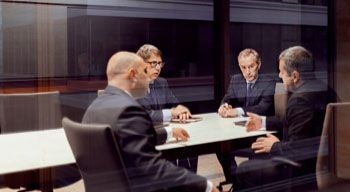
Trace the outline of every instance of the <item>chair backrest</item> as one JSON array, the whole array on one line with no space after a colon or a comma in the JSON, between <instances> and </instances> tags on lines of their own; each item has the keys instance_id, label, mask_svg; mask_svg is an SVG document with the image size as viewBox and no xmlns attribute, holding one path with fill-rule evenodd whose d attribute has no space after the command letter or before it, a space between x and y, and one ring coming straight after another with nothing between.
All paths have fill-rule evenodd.
<instances>
[{"instance_id":1,"label":"chair backrest","mask_svg":"<svg viewBox=\"0 0 350 192\"><path fill-rule=\"evenodd\" d=\"M73 153L81 175L82 175L86 192L107 191L124 192L129 191L129 183L126 174L125 167L121 158L118 145L112 132L112 131L108 125L101 125L83 124L72 121L66 117L62 120L62 124Z\"/></svg>"},{"instance_id":2,"label":"chair backrest","mask_svg":"<svg viewBox=\"0 0 350 192\"><path fill-rule=\"evenodd\" d=\"M278 118L283 118L285 113L287 102L287 91L285 89L283 85L283 83L276 83L275 89L274 100L275 112L275 116L280 117Z\"/></svg>"},{"instance_id":3,"label":"chair backrest","mask_svg":"<svg viewBox=\"0 0 350 192\"><path fill-rule=\"evenodd\" d=\"M106 91L104 89L100 90L97 90L97 96L103 95L102 94Z\"/></svg>"},{"instance_id":4,"label":"chair backrest","mask_svg":"<svg viewBox=\"0 0 350 192\"><path fill-rule=\"evenodd\" d=\"M350 179L350 121L350 102L345 102L343 103L331 103L327 105L326 113L323 128L321 139L320 146L317 158L316 172L317 182L319 189L326 188L337 183L342 182Z\"/></svg>"},{"instance_id":5,"label":"chair backrest","mask_svg":"<svg viewBox=\"0 0 350 192\"><path fill-rule=\"evenodd\" d=\"M61 113L59 95L59 91L53 92L30 93L12 94L0 94L0 115L1 133L9 133L25 131L30 131L44 129L56 128L61 127L61 121L62 117Z\"/></svg>"}]
</instances>

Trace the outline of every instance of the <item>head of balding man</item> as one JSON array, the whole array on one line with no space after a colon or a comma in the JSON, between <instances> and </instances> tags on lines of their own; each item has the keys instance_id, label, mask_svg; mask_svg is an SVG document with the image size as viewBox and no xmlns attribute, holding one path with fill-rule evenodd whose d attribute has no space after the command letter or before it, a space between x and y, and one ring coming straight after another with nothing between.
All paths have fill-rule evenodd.
<instances>
[{"instance_id":1,"label":"head of balding man","mask_svg":"<svg viewBox=\"0 0 350 192\"><path fill-rule=\"evenodd\" d=\"M143 60L143 59L134 53L130 52L123 51L115 54L111 57L108 63L106 72L108 80L108 84L122 89L128 91L133 97L137 98L145 96L147 92L148 88L149 80L147 72L147 64Z\"/></svg>"}]
</instances>

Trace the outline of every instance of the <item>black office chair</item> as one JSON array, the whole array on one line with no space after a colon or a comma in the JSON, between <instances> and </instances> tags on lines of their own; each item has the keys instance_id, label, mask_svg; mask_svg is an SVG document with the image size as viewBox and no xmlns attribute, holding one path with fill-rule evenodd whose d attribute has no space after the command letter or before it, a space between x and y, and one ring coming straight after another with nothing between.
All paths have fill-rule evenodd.
<instances>
[{"instance_id":1,"label":"black office chair","mask_svg":"<svg viewBox=\"0 0 350 192\"><path fill-rule=\"evenodd\" d=\"M1 133L10 133L28 131L32 131L44 129L51 129L61 127L61 114L59 96L58 90L53 92L30 93L10 94L0 94L0 111Z\"/></svg>"},{"instance_id":2,"label":"black office chair","mask_svg":"<svg viewBox=\"0 0 350 192\"><path fill-rule=\"evenodd\" d=\"M106 125L98 125L82 124L74 122L67 118L62 119L63 127L75 158L80 172L83 178L85 188L86 192L105 192L103 191L125 192L129 191L129 182L126 175L125 167L119 153L119 148L111 129Z\"/></svg>"},{"instance_id":3,"label":"black office chair","mask_svg":"<svg viewBox=\"0 0 350 192\"><path fill-rule=\"evenodd\" d=\"M97 96L99 96L105 93L105 90L103 89L99 89L101 90L97 90Z\"/></svg>"}]
</instances>

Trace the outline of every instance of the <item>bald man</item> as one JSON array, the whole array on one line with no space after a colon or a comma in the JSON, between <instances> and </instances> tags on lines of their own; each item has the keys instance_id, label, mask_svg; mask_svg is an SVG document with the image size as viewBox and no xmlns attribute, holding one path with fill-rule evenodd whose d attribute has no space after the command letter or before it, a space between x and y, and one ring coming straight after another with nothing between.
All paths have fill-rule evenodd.
<instances>
[{"instance_id":1,"label":"bald man","mask_svg":"<svg viewBox=\"0 0 350 192\"><path fill-rule=\"evenodd\" d=\"M133 53L129 52L118 52L112 56L108 63L107 68L108 85L103 94L94 100L87 110L83 118L83 123L92 123L109 124L117 138L123 161L126 167L128 179L130 182L131 191L153 191L157 190L188 191L218 191L211 182L202 177L190 172L183 168L177 167L165 160L160 158L162 154L154 148L158 144L164 143L165 137L162 138L161 135L156 133L149 115L134 99L145 96L148 90L149 76L147 73L147 64L140 57Z\"/></svg>"}]
</instances>

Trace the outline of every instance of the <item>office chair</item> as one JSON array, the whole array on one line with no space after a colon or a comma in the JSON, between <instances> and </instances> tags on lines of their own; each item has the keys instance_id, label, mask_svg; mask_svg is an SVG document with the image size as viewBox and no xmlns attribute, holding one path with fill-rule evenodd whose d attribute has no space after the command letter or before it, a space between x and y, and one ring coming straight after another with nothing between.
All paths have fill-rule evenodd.
<instances>
[{"instance_id":1,"label":"office chair","mask_svg":"<svg viewBox=\"0 0 350 192\"><path fill-rule=\"evenodd\" d=\"M283 83L276 83L274 98L275 116L279 117L281 119L283 118L286 110L287 100L287 92L283 86Z\"/></svg>"},{"instance_id":2,"label":"office chair","mask_svg":"<svg viewBox=\"0 0 350 192\"><path fill-rule=\"evenodd\" d=\"M44 129L49 129L61 127L61 119L62 117L60 107L59 94L58 90L53 92L30 93L10 94L0 94L0 111L1 133L10 133L28 131L32 131Z\"/></svg>"},{"instance_id":3,"label":"office chair","mask_svg":"<svg viewBox=\"0 0 350 192\"><path fill-rule=\"evenodd\" d=\"M82 176L86 192L102 192L106 191L125 192L129 191L129 183L126 174L125 167L121 158L118 145L110 127L106 125L98 125L82 124L74 122L67 118L62 119L63 127L75 158L80 172Z\"/></svg>"},{"instance_id":4,"label":"office chair","mask_svg":"<svg viewBox=\"0 0 350 192\"><path fill-rule=\"evenodd\" d=\"M106 91L103 89L99 89L101 90L97 90L97 96L103 95L102 94Z\"/></svg>"},{"instance_id":5,"label":"office chair","mask_svg":"<svg viewBox=\"0 0 350 192\"><path fill-rule=\"evenodd\" d=\"M349 130L350 122L350 102L346 102L342 103L331 103L327 105L326 113L319 151L318 152L316 168L316 177L317 181L318 189L322 191L348 191L350 184L350 137L350 128Z\"/></svg>"}]
</instances>

